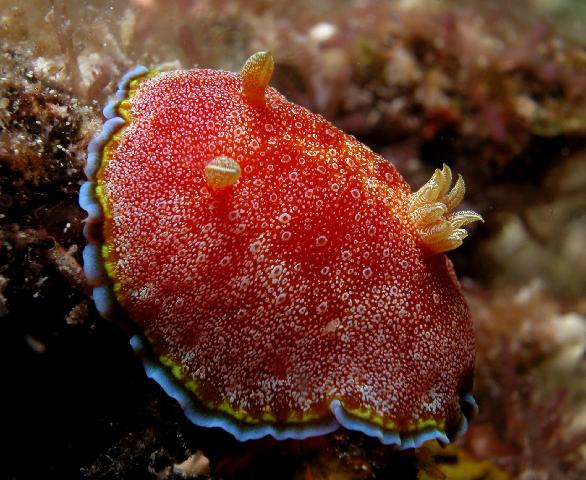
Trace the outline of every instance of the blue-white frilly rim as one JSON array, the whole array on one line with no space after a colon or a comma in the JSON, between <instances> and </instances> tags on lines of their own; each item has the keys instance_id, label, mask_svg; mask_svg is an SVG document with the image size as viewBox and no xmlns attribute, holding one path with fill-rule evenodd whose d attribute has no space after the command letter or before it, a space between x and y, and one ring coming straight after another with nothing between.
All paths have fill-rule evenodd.
<instances>
[{"instance_id":1,"label":"blue-white frilly rim","mask_svg":"<svg viewBox=\"0 0 586 480\"><path fill-rule=\"evenodd\" d=\"M450 439L443 431L433 428L414 433L404 434L385 430L347 414L339 400L333 400L329 406L332 417L318 423L287 425L277 425L269 423L243 424L224 414L212 411L199 404L192 393L186 390L167 368L154 358L147 341L140 335L135 335L130 340L130 344L142 361L147 376L159 384L166 394L174 399L181 405L187 418L197 426L210 428L217 427L231 434L239 441L255 440L269 435L278 440L292 439L299 440L331 433L343 427L349 430L361 432L368 436L378 438L383 445L390 445L402 450L416 448L431 440L438 440L440 444L446 445L464 434L468 427L468 420L466 416L477 412L478 408L473 396L467 393L460 399L462 410L459 426Z\"/></svg>"},{"instance_id":2,"label":"blue-white frilly rim","mask_svg":"<svg viewBox=\"0 0 586 480\"><path fill-rule=\"evenodd\" d=\"M399 450L417 448L429 440L437 440L441 445L446 445L466 432L468 428L468 418L479 410L473 395L469 393L460 398L461 414L459 426L450 439L442 430L431 428L419 432L406 434L384 430L348 414L339 400L332 400L329 406L332 416L319 423L283 425L264 423L252 425L240 423L236 420L220 412L214 412L198 404L193 394L186 390L180 383L153 355L149 345L142 335L136 334L130 340L130 344L142 361L147 376L157 382L167 394L181 404L187 418L197 426L212 428L217 427L231 434L239 441L255 440L267 436L271 436L278 440L293 439L301 440L311 437L329 434L343 427L349 430L361 432L368 436L378 438L382 444L395 446ZM80 206L88 213L85 223L84 233L88 242L83 252L84 272L88 282L93 287L93 299L98 311L103 318L115 319L116 301L104 267L101 252L101 239L91 232L103 221L103 210L95 194L97 175L100 166L104 147L116 132L125 125L125 120L117 115L117 105L128 96L128 88L131 81L148 73L148 69L142 65L126 73L119 83L115 98L108 102L103 111L106 120L101 131L88 145L88 155L85 170L87 181L81 185L79 197Z\"/></svg>"},{"instance_id":3,"label":"blue-white frilly rim","mask_svg":"<svg viewBox=\"0 0 586 480\"><path fill-rule=\"evenodd\" d=\"M119 83L115 98L109 101L103 111L106 120L100 133L89 143L87 161L84 171L88 180L81 185L79 196L79 205L89 214L84 222L84 234L88 243L84 249L83 254L84 273L89 284L93 289L93 298L97 309L103 318L112 318L115 305L113 294L110 287L110 281L104 268L101 252L101 237L95 234L103 220L103 211L96 195L97 175L101 164L104 147L116 132L124 126L125 120L117 114L116 109L120 101L124 100L128 95L128 88L131 81L150 72L145 66L139 66L125 74Z\"/></svg>"}]
</instances>

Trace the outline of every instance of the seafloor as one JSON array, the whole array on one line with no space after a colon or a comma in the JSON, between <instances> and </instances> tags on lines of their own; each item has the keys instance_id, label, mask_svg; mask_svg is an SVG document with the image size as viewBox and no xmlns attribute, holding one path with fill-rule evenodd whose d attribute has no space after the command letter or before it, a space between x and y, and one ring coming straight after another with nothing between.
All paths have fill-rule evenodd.
<instances>
[{"instance_id":1,"label":"seafloor","mask_svg":"<svg viewBox=\"0 0 586 480\"><path fill-rule=\"evenodd\" d=\"M198 475L220 478L369 479L585 479L586 473L586 35L586 4L580 0L547 0L444 2L431 0L375 1L248 1L242 0L0 1L0 304L3 406L1 478L193 478ZM290 99L320 113L389 159L412 185L418 188L443 161L467 179L467 208L481 212L487 222L474 227L464 246L450 254L463 284L477 330L478 353L475 392L481 411L465 437L445 450L431 443L415 451L397 452L371 439L344 431L302 442L265 440L240 443L221 431L196 428L185 419L179 406L146 377L122 330L98 317L81 269L83 213L77 202L87 144L102 125L101 108L121 75L135 65L238 69L250 52L271 49L277 64L272 83Z\"/></svg>"}]
</instances>

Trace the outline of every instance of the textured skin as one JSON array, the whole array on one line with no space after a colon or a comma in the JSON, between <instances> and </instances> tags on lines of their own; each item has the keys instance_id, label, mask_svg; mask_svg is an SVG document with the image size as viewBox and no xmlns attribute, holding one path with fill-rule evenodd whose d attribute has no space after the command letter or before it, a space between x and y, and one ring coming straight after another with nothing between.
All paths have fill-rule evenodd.
<instances>
[{"instance_id":1,"label":"textured skin","mask_svg":"<svg viewBox=\"0 0 586 480\"><path fill-rule=\"evenodd\" d=\"M149 74L130 85L130 98L119 105L116 112L127 119L126 125L107 143L97 179L97 193L105 213L103 229L105 259L117 299L130 318L142 328L154 349L209 409L219 409L243 423L265 422L279 424L331 419L330 403L338 399L348 415L386 430L407 433L432 427L451 436L461 421L460 399L470 391L474 361L474 338L469 312L446 256L429 252L418 237L407 209L412 191L390 163L313 113L288 102L272 87L266 90L266 104L249 103L241 96L241 75L204 69ZM219 191L207 186L203 167L221 154L238 161L243 174L235 185Z\"/></svg>"}]
</instances>

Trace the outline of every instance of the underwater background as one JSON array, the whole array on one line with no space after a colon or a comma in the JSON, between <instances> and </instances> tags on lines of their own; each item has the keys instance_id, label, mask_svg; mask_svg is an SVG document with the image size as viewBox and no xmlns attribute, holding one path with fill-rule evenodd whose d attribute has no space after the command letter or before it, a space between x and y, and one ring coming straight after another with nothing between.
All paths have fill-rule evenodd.
<instances>
[{"instance_id":1,"label":"underwater background","mask_svg":"<svg viewBox=\"0 0 586 480\"><path fill-rule=\"evenodd\" d=\"M586 479L586 2L579 0L462 1L404 0L247 1L243 0L0 1L0 301L5 439L0 478L194 478L199 475L220 478L364 479ZM463 246L449 253L464 289L476 329L477 352L475 394L481 409L465 436L445 449L431 442L416 451L398 452L372 439L345 430L308 440L277 442L271 439L240 443L221 430L196 428L185 418L179 405L146 377L122 330L98 316L81 268L84 211L77 205L88 143L103 125L102 108L125 72L139 64L172 69L200 67L238 71L252 52L270 49L276 61L271 84L292 101L317 112L391 161L415 190L444 162L466 178L467 192L464 208L482 213L486 223L473 225Z\"/></svg>"}]
</instances>

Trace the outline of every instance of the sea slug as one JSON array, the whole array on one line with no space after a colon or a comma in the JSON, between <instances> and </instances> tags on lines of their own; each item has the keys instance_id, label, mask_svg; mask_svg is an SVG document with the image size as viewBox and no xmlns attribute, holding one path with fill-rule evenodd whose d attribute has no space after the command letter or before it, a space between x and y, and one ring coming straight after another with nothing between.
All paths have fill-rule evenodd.
<instances>
[{"instance_id":1,"label":"sea slug","mask_svg":"<svg viewBox=\"0 0 586 480\"><path fill-rule=\"evenodd\" d=\"M270 435L278 439L301 438L328 433L340 427L360 431L401 448L413 448L432 438L446 443L466 430L468 416L475 407L472 390L475 349L470 314L454 272L444 252L460 245L467 232L461 226L482 218L472 211L454 212L465 191L461 176L452 188L451 170L445 165L415 194L392 164L321 117L290 102L269 85L274 63L268 51L253 54L239 73L201 69L182 71L133 70L121 80L116 99L106 106L104 130L90 143L85 183L80 192L80 205L87 211L84 268L98 309L104 317L125 316L135 328L131 343L144 360L146 372L183 406L187 416L197 425L223 428L242 441Z\"/></svg>"}]
</instances>

